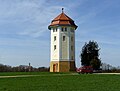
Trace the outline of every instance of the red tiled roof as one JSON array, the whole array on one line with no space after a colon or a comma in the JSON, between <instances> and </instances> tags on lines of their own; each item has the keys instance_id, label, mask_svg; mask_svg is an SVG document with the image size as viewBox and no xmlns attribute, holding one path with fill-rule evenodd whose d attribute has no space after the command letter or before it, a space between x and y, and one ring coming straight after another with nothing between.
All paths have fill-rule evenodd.
<instances>
[{"instance_id":1,"label":"red tiled roof","mask_svg":"<svg viewBox=\"0 0 120 91\"><path fill-rule=\"evenodd\" d=\"M51 25L50 23L49 28L53 26L60 25L65 25L74 26L76 29L77 27L72 19L69 17L63 12L62 13L52 20Z\"/></svg>"},{"instance_id":2,"label":"red tiled roof","mask_svg":"<svg viewBox=\"0 0 120 91\"><path fill-rule=\"evenodd\" d=\"M68 20L74 21L72 19L67 16L63 11L61 14L56 17L53 21L58 20L67 20L70 21Z\"/></svg>"}]
</instances>

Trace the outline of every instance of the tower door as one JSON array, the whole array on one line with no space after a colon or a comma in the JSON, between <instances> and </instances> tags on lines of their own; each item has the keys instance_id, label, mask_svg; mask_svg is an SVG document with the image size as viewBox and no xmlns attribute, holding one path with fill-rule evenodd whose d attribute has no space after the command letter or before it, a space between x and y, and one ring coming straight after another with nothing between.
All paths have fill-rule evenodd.
<instances>
[{"instance_id":1,"label":"tower door","mask_svg":"<svg viewBox=\"0 0 120 91\"><path fill-rule=\"evenodd\" d=\"M53 72L58 72L58 64L56 63L57 64L53 64Z\"/></svg>"}]
</instances>

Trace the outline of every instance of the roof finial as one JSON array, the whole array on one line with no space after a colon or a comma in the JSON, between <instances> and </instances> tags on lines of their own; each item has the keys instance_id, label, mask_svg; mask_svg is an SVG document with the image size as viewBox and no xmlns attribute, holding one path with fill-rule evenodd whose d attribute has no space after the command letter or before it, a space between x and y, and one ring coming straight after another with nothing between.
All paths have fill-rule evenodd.
<instances>
[{"instance_id":1,"label":"roof finial","mask_svg":"<svg viewBox=\"0 0 120 91\"><path fill-rule=\"evenodd\" d=\"M62 8L62 14L64 12L64 8Z\"/></svg>"}]
</instances>

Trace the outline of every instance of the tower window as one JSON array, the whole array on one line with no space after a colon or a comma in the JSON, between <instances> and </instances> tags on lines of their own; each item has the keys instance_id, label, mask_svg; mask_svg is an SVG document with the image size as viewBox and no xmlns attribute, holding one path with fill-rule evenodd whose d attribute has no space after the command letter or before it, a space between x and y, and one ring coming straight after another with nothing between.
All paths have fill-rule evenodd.
<instances>
[{"instance_id":1,"label":"tower window","mask_svg":"<svg viewBox=\"0 0 120 91\"><path fill-rule=\"evenodd\" d=\"M54 41L56 41L56 36L54 36Z\"/></svg>"},{"instance_id":2,"label":"tower window","mask_svg":"<svg viewBox=\"0 0 120 91\"><path fill-rule=\"evenodd\" d=\"M57 32L57 28L53 28L53 32Z\"/></svg>"},{"instance_id":3,"label":"tower window","mask_svg":"<svg viewBox=\"0 0 120 91\"><path fill-rule=\"evenodd\" d=\"M67 27L62 27L61 29L62 33L63 31L67 32Z\"/></svg>"},{"instance_id":4,"label":"tower window","mask_svg":"<svg viewBox=\"0 0 120 91\"><path fill-rule=\"evenodd\" d=\"M55 29L53 27L53 32L55 32Z\"/></svg>"},{"instance_id":5,"label":"tower window","mask_svg":"<svg viewBox=\"0 0 120 91\"><path fill-rule=\"evenodd\" d=\"M63 26L61 29L62 33L64 30Z\"/></svg>"},{"instance_id":6,"label":"tower window","mask_svg":"<svg viewBox=\"0 0 120 91\"><path fill-rule=\"evenodd\" d=\"M73 46L71 46L71 50L73 51Z\"/></svg>"},{"instance_id":7,"label":"tower window","mask_svg":"<svg viewBox=\"0 0 120 91\"><path fill-rule=\"evenodd\" d=\"M55 28L55 29L57 33L57 28Z\"/></svg>"},{"instance_id":8,"label":"tower window","mask_svg":"<svg viewBox=\"0 0 120 91\"><path fill-rule=\"evenodd\" d=\"M73 41L73 37L71 37L71 41Z\"/></svg>"},{"instance_id":9,"label":"tower window","mask_svg":"<svg viewBox=\"0 0 120 91\"><path fill-rule=\"evenodd\" d=\"M65 41L65 36L63 36L63 41Z\"/></svg>"},{"instance_id":10,"label":"tower window","mask_svg":"<svg viewBox=\"0 0 120 91\"><path fill-rule=\"evenodd\" d=\"M54 45L54 50L56 50L56 45Z\"/></svg>"},{"instance_id":11,"label":"tower window","mask_svg":"<svg viewBox=\"0 0 120 91\"><path fill-rule=\"evenodd\" d=\"M65 32L67 32L67 28L65 26Z\"/></svg>"}]
</instances>

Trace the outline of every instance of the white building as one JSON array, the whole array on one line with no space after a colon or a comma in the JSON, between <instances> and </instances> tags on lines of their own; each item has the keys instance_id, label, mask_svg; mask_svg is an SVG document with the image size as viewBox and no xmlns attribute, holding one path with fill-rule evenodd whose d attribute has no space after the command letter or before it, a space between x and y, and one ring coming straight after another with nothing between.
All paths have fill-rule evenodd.
<instances>
[{"instance_id":1,"label":"white building","mask_svg":"<svg viewBox=\"0 0 120 91\"><path fill-rule=\"evenodd\" d=\"M75 31L77 27L72 19L66 15L63 11L63 10L62 8L62 13L59 15L54 19L53 19L51 23L48 27L51 32L51 53L50 68L50 72L65 72L74 71L76 67L75 66Z\"/></svg>"}]
</instances>

